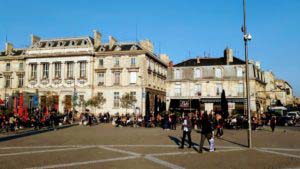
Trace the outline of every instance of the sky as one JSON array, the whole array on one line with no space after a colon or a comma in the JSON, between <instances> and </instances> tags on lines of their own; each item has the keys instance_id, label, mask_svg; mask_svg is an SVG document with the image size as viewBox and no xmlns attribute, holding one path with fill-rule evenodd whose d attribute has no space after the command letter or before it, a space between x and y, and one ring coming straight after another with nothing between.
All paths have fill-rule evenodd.
<instances>
[{"instance_id":1,"label":"sky","mask_svg":"<svg viewBox=\"0 0 300 169\"><path fill-rule=\"evenodd\" d=\"M120 41L133 41L145 39L149 39L155 44L155 53L166 53L175 64L191 57L202 56L221 57L226 46L232 48L236 57L244 58L243 38L241 30L243 18L242 0L115 0L111 1L105 0L50 0L46 1L34 0L0 0L0 46L4 50L5 41L13 43L15 47L26 47L30 45L30 35L34 34L44 38L93 36L93 30L98 30L102 33L104 42L108 40L108 36L112 35ZM253 37L249 45L249 56L251 60L260 61L263 70L267 71L271 70L277 78L284 79L292 85L295 95L300 96L300 58L299 54L300 46L300 0L247 0L247 23L248 31Z\"/></svg>"}]
</instances>

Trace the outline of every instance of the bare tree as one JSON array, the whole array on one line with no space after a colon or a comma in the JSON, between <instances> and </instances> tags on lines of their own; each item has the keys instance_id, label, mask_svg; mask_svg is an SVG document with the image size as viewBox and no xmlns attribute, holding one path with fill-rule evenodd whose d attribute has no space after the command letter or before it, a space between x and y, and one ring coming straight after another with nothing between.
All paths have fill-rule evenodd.
<instances>
[{"instance_id":1,"label":"bare tree","mask_svg":"<svg viewBox=\"0 0 300 169\"><path fill-rule=\"evenodd\" d=\"M127 114L127 109L135 107L134 106L134 105L137 101L136 97L133 95L128 93L124 93L126 94L122 95L121 100L120 98L121 103L121 107L124 108L126 108L126 112Z\"/></svg>"},{"instance_id":2,"label":"bare tree","mask_svg":"<svg viewBox=\"0 0 300 169\"><path fill-rule=\"evenodd\" d=\"M91 98L86 102L86 106L91 106L93 109L95 113L96 108L101 108L101 107L106 101L106 100L102 95L98 95L96 96L95 96Z\"/></svg>"}]
</instances>

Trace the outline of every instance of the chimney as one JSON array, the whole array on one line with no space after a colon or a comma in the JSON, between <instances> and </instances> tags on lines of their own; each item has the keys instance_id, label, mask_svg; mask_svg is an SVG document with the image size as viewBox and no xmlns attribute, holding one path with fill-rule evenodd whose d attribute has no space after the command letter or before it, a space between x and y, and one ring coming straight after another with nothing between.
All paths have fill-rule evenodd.
<instances>
[{"instance_id":1,"label":"chimney","mask_svg":"<svg viewBox=\"0 0 300 169\"><path fill-rule=\"evenodd\" d=\"M169 57L167 54L161 54L160 53L159 58L167 64L170 62Z\"/></svg>"},{"instance_id":2,"label":"chimney","mask_svg":"<svg viewBox=\"0 0 300 169\"><path fill-rule=\"evenodd\" d=\"M154 49L153 51L153 45L151 41L149 40L144 40L139 42L143 49L144 48L146 50L147 50L153 53Z\"/></svg>"},{"instance_id":3,"label":"chimney","mask_svg":"<svg viewBox=\"0 0 300 169\"><path fill-rule=\"evenodd\" d=\"M173 67L173 62L171 60L168 65L168 67Z\"/></svg>"},{"instance_id":4,"label":"chimney","mask_svg":"<svg viewBox=\"0 0 300 169\"><path fill-rule=\"evenodd\" d=\"M101 45L101 40L102 36L101 33L96 30L92 31L94 32L94 48L96 49L100 47Z\"/></svg>"},{"instance_id":5,"label":"chimney","mask_svg":"<svg viewBox=\"0 0 300 169\"><path fill-rule=\"evenodd\" d=\"M111 49L113 46L117 41L114 37L110 36L109 37L109 48Z\"/></svg>"},{"instance_id":6,"label":"chimney","mask_svg":"<svg viewBox=\"0 0 300 169\"><path fill-rule=\"evenodd\" d=\"M9 55L12 54L13 50L13 44L9 43L5 43L5 55Z\"/></svg>"},{"instance_id":7,"label":"chimney","mask_svg":"<svg viewBox=\"0 0 300 169\"><path fill-rule=\"evenodd\" d=\"M200 59L201 58L197 57L197 64L200 64Z\"/></svg>"},{"instance_id":8,"label":"chimney","mask_svg":"<svg viewBox=\"0 0 300 169\"><path fill-rule=\"evenodd\" d=\"M31 37L31 45L34 45L35 43L40 41L40 37L37 36L32 34Z\"/></svg>"},{"instance_id":9,"label":"chimney","mask_svg":"<svg viewBox=\"0 0 300 169\"><path fill-rule=\"evenodd\" d=\"M257 61L256 60L255 65L259 70L261 67L261 65L259 61Z\"/></svg>"},{"instance_id":10,"label":"chimney","mask_svg":"<svg viewBox=\"0 0 300 169\"><path fill-rule=\"evenodd\" d=\"M229 48L226 48L224 51L224 57L226 61L227 66L228 64L233 62L233 50Z\"/></svg>"}]
</instances>

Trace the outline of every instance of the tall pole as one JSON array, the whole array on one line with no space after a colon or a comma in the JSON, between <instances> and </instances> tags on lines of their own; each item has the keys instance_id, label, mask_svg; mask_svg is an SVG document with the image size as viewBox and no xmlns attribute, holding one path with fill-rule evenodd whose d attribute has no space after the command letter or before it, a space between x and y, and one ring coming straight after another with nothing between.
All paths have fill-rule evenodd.
<instances>
[{"instance_id":1,"label":"tall pole","mask_svg":"<svg viewBox=\"0 0 300 169\"><path fill-rule=\"evenodd\" d=\"M248 147L251 148L252 148L251 128L251 119L250 102L250 93L249 78L248 55L248 45L249 35L247 34L246 19L246 0L243 0L243 6L244 24L243 28L244 38L245 56L245 60L246 80L246 88L247 104L246 104L248 119Z\"/></svg>"}]
</instances>

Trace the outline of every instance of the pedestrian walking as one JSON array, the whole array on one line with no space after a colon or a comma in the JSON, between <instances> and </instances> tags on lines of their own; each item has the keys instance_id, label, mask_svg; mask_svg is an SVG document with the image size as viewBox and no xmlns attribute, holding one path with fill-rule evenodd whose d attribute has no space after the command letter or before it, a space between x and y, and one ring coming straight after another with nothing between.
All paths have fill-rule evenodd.
<instances>
[{"instance_id":1,"label":"pedestrian walking","mask_svg":"<svg viewBox=\"0 0 300 169\"><path fill-rule=\"evenodd\" d=\"M182 140L181 142L181 146L179 148L183 149L184 148L184 144L186 136L188 137L188 139L189 147L187 148L191 148L192 144L191 137L191 133L192 125L191 120L187 114L185 114L185 115L182 126L183 134Z\"/></svg>"},{"instance_id":2,"label":"pedestrian walking","mask_svg":"<svg viewBox=\"0 0 300 169\"><path fill-rule=\"evenodd\" d=\"M273 133L275 131L276 121L276 117L274 116L273 115L270 121L270 126Z\"/></svg>"},{"instance_id":3,"label":"pedestrian walking","mask_svg":"<svg viewBox=\"0 0 300 169\"><path fill-rule=\"evenodd\" d=\"M212 136L212 125L206 112L203 115L202 121L202 125L200 126L202 126L201 135L200 146L199 153L202 153L204 142L207 138L208 142L211 140Z\"/></svg>"},{"instance_id":4,"label":"pedestrian walking","mask_svg":"<svg viewBox=\"0 0 300 169\"><path fill-rule=\"evenodd\" d=\"M221 138L223 134L223 128L224 122L222 116L219 114L217 114L215 118L215 124L216 132L216 136L217 138Z\"/></svg>"}]
</instances>

